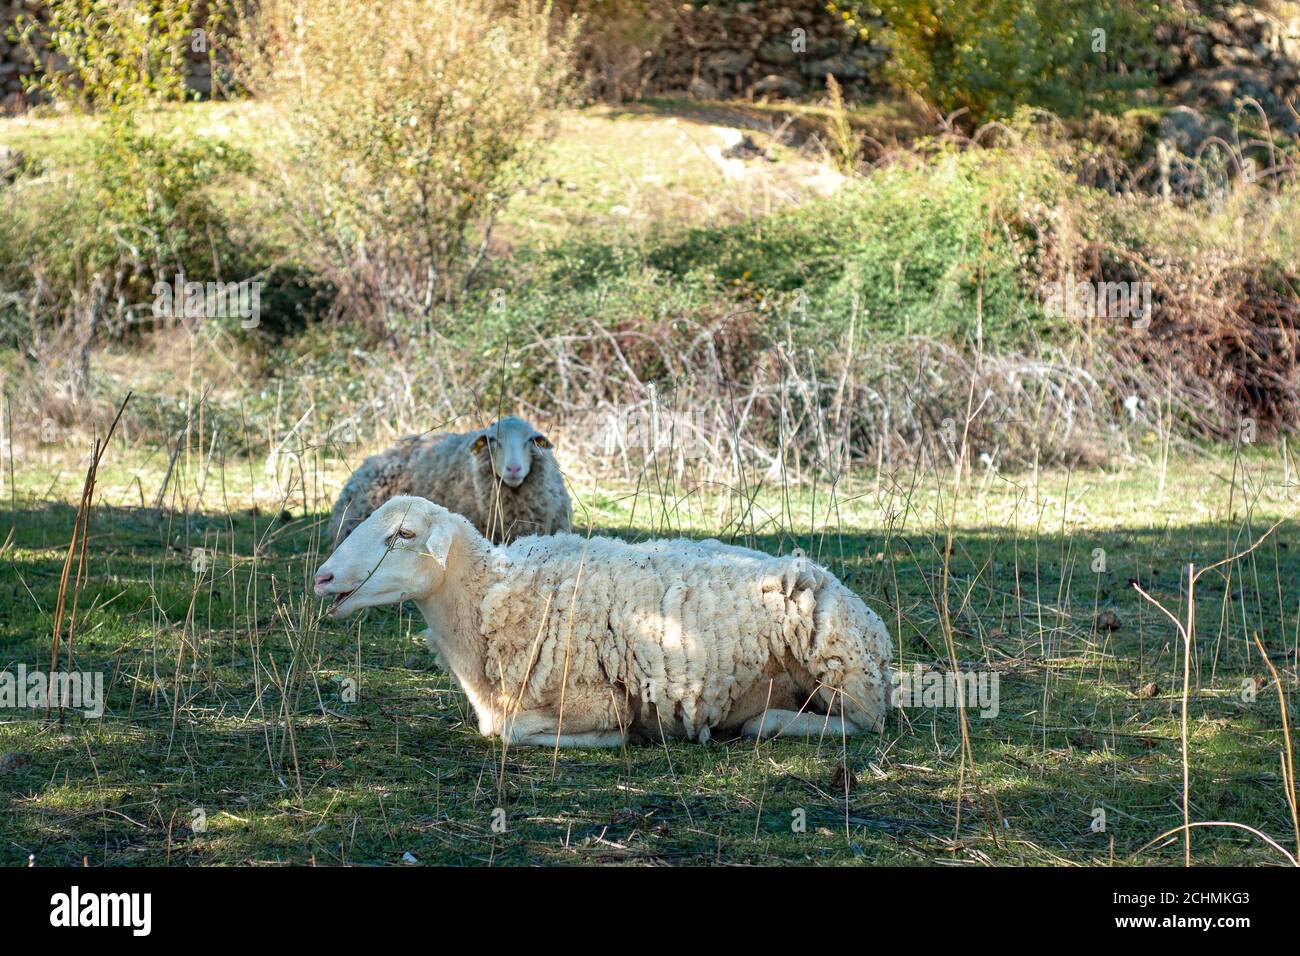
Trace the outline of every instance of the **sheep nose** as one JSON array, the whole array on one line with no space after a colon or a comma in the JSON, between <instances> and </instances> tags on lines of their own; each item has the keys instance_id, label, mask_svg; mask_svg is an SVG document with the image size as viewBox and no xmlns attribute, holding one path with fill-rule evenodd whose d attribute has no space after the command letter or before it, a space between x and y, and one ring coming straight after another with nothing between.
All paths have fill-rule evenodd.
<instances>
[{"instance_id":1,"label":"sheep nose","mask_svg":"<svg viewBox=\"0 0 1300 956\"><path fill-rule=\"evenodd\" d=\"M522 470L520 464L512 464L506 467L506 474L511 477L517 476Z\"/></svg>"},{"instance_id":2,"label":"sheep nose","mask_svg":"<svg viewBox=\"0 0 1300 956\"><path fill-rule=\"evenodd\" d=\"M319 589L330 582L334 579L334 574L331 572L319 572L314 579L314 585L319 594Z\"/></svg>"}]
</instances>

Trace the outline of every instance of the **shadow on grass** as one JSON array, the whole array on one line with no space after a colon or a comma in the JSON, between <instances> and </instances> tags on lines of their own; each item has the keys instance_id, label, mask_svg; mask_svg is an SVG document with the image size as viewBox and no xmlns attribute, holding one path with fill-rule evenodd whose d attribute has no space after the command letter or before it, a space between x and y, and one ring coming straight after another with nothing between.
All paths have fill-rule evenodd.
<instances>
[{"instance_id":1,"label":"shadow on grass","mask_svg":"<svg viewBox=\"0 0 1300 956\"><path fill-rule=\"evenodd\" d=\"M1132 591L1134 578L1177 613L1184 565L1213 563L1226 553L1223 526L1028 536L993 528L963 529L954 536L948 599L958 662L1000 678L997 716L967 721L975 769L962 767L961 722L954 707L896 711L881 736L764 743L637 745L621 751L510 750L478 736L467 703L415 638L424 624L403 608L376 610L345 622L323 621L304 584L319 557L319 516L201 514L167 519L137 509L96 509L73 656L74 668L105 673L109 707L101 721L15 709L0 716L0 789L7 807L0 863L187 863L398 863L404 854L439 863L1017 863L1179 862L1180 843L1132 855L1155 835L1181 822L1180 656L1173 626ZM1246 822L1285 842L1291 827L1277 771L1281 737L1276 690L1263 684L1250 701L1243 685L1266 674L1248 638L1258 631L1280 670L1295 666L1294 601L1296 522L1289 522L1229 576L1208 575L1198 587L1198 633L1190 709L1194 817ZM940 602L943 543L930 535L859 530L812 540L765 536L749 543L776 554L800 545L840 574L891 625L901 666L944 669L948 656ZM0 669L49 666L51 617L74 509L54 504L22 510L0 571ZM1277 862L1278 855L1239 833L1205 831L1194 838L1200 862ZM204 571L194 571L195 547L213 548ZM1096 548L1106 551L1106 571L1091 570Z\"/></svg>"}]
</instances>

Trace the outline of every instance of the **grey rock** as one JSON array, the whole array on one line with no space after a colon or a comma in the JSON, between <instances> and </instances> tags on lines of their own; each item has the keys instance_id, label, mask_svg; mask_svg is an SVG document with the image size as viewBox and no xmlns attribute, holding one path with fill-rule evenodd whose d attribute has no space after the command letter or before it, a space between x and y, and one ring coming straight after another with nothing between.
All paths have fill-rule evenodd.
<instances>
[{"instance_id":1,"label":"grey rock","mask_svg":"<svg viewBox=\"0 0 1300 956\"><path fill-rule=\"evenodd\" d=\"M30 763L30 755L25 753L17 752L13 752L0 755L0 773L5 773L15 771L22 768Z\"/></svg>"},{"instance_id":2,"label":"grey rock","mask_svg":"<svg viewBox=\"0 0 1300 956\"><path fill-rule=\"evenodd\" d=\"M749 52L741 50L721 50L710 54L704 59L704 67L711 72L727 76L733 76L740 73L752 62L753 58Z\"/></svg>"},{"instance_id":3,"label":"grey rock","mask_svg":"<svg viewBox=\"0 0 1300 956\"><path fill-rule=\"evenodd\" d=\"M1249 49L1238 45L1220 45L1213 48L1213 57L1216 62L1225 66L1250 65L1255 62L1255 58Z\"/></svg>"},{"instance_id":4,"label":"grey rock","mask_svg":"<svg viewBox=\"0 0 1300 956\"><path fill-rule=\"evenodd\" d=\"M11 182L20 176L26 161L24 154L15 148L0 144L0 184Z\"/></svg>"},{"instance_id":5,"label":"grey rock","mask_svg":"<svg viewBox=\"0 0 1300 956\"><path fill-rule=\"evenodd\" d=\"M750 160L766 156L765 151L755 143L749 135L745 133L740 141L722 151L723 158L732 159Z\"/></svg>"},{"instance_id":6,"label":"grey rock","mask_svg":"<svg viewBox=\"0 0 1300 956\"><path fill-rule=\"evenodd\" d=\"M1208 138L1215 136L1225 137L1231 133L1227 122L1210 117L1199 111L1187 106L1178 106L1171 109L1161 118L1158 129L1159 139L1172 141L1184 154L1192 154Z\"/></svg>"},{"instance_id":7,"label":"grey rock","mask_svg":"<svg viewBox=\"0 0 1300 956\"><path fill-rule=\"evenodd\" d=\"M1239 100L1249 97L1256 99L1270 115L1281 106L1279 99L1273 94L1271 88L1273 78L1269 71L1253 67L1222 67L1199 73L1178 86L1176 90L1185 102L1206 103L1225 111L1234 109Z\"/></svg>"},{"instance_id":8,"label":"grey rock","mask_svg":"<svg viewBox=\"0 0 1300 956\"><path fill-rule=\"evenodd\" d=\"M754 95L759 96L774 95L782 97L789 97L797 95L805 89L804 84L789 77L775 74L768 74L754 84L753 91Z\"/></svg>"},{"instance_id":9,"label":"grey rock","mask_svg":"<svg viewBox=\"0 0 1300 956\"><path fill-rule=\"evenodd\" d=\"M841 44L838 39L824 36L817 36L809 30L807 46L807 51L810 56L823 59L835 56L841 52Z\"/></svg>"},{"instance_id":10,"label":"grey rock","mask_svg":"<svg viewBox=\"0 0 1300 956\"><path fill-rule=\"evenodd\" d=\"M1226 10L1226 17L1236 32L1248 34L1254 32L1258 32L1270 24L1267 16L1243 4L1234 4Z\"/></svg>"},{"instance_id":11,"label":"grey rock","mask_svg":"<svg viewBox=\"0 0 1300 956\"><path fill-rule=\"evenodd\" d=\"M840 81L866 78L869 74L862 62L852 55L843 55L822 60L814 61L802 69L807 76L823 78L828 74L832 74Z\"/></svg>"},{"instance_id":12,"label":"grey rock","mask_svg":"<svg viewBox=\"0 0 1300 956\"><path fill-rule=\"evenodd\" d=\"M1212 48L1210 41L1206 36L1193 34L1186 47L1191 67L1202 67L1211 65Z\"/></svg>"},{"instance_id":13,"label":"grey rock","mask_svg":"<svg viewBox=\"0 0 1300 956\"><path fill-rule=\"evenodd\" d=\"M1224 45L1232 45L1236 42L1236 38L1228 25L1222 21L1216 20L1211 20L1207 26L1210 35L1216 43Z\"/></svg>"},{"instance_id":14,"label":"grey rock","mask_svg":"<svg viewBox=\"0 0 1300 956\"><path fill-rule=\"evenodd\" d=\"M800 59L801 54L793 52L791 38L785 37L768 39L762 43L756 51L756 57L760 62L784 66L793 64Z\"/></svg>"},{"instance_id":15,"label":"grey rock","mask_svg":"<svg viewBox=\"0 0 1300 956\"><path fill-rule=\"evenodd\" d=\"M692 98L702 100L711 100L719 98L718 90L716 86L704 79L698 77L692 80L688 88L688 93Z\"/></svg>"}]
</instances>

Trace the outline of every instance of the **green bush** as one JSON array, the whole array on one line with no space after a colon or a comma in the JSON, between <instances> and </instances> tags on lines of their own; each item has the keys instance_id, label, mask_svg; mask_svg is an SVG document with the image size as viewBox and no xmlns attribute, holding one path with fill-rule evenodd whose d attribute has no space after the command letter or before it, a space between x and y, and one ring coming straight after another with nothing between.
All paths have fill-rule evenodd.
<instances>
[{"instance_id":1,"label":"green bush","mask_svg":"<svg viewBox=\"0 0 1300 956\"><path fill-rule=\"evenodd\" d=\"M964 0L830 0L828 10L839 19L858 26L864 36L870 35L869 18L883 17L886 25L882 39L891 49L890 67L894 80L946 114L965 109L967 125L1009 116L1020 106L1035 106L1071 116L1091 107L1112 107L1127 94L1151 81L1135 66L1150 59L1156 47L1151 30L1160 17L1169 16L1158 7L1133 0L990 0L977 4Z\"/></svg>"},{"instance_id":2,"label":"green bush","mask_svg":"<svg viewBox=\"0 0 1300 956\"><path fill-rule=\"evenodd\" d=\"M159 130L166 115L154 111L185 98L186 49L196 31L211 23L219 4L197 5L188 0L51 0L47 22L23 21L24 42L31 46L40 32L49 50L31 86L64 109L94 114L82 147L88 159L75 173L59 170L22 178L0 191L0 305L4 310L4 337L9 343L63 340L80 351L84 377L87 350L96 338L121 336L135 320L147 319L152 310L154 284L182 274L190 281L227 280L249 266L249 244L232 239L229 220L215 198L215 190L231 176L251 170L248 154L215 140Z\"/></svg>"},{"instance_id":3,"label":"green bush","mask_svg":"<svg viewBox=\"0 0 1300 956\"><path fill-rule=\"evenodd\" d=\"M186 98L186 51L200 31L206 31L218 16L222 3L199 4L191 0L44 0L45 19L20 18L18 25L34 60L46 67L33 75L29 84L33 91L59 103L88 111L130 111ZM48 53L38 52L34 40L41 35Z\"/></svg>"},{"instance_id":4,"label":"green bush","mask_svg":"<svg viewBox=\"0 0 1300 956\"><path fill-rule=\"evenodd\" d=\"M329 0L263 0L240 28L239 79L275 109L287 135L287 149L269 157L271 186L308 266L339 289L341 310L379 334L392 334L408 321L420 321L464 290L481 259L499 210L529 174L548 132L548 121L567 89L574 28L556 30L545 6L532 0L503 4L485 0L369 0L345 5Z\"/></svg>"},{"instance_id":5,"label":"green bush","mask_svg":"<svg viewBox=\"0 0 1300 956\"><path fill-rule=\"evenodd\" d=\"M892 166L845 187L837 196L768 218L728 228L699 230L649 251L648 262L674 276L705 272L732 289L740 290L813 340L841 334L857 307L858 329L889 335L927 333L954 341L1018 342L1047 331L1033 295L1034 280L1024 272L1033 255L1039 227L1029 210L1052 208L1071 187L1047 155L1032 150L944 151L921 164Z\"/></svg>"},{"instance_id":6,"label":"green bush","mask_svg":"<svg viewBox=\"0 0 1300 956\"><path fill-rule=\"evenodd\" d=\"M131 322L151 312L154 282L171 281L178 272L195 281L222 278L217 268L238 270L246 251L233 243L227 217L214 199L214 188L230 175L248 172L247 154L205 137L183 142L177 135L140 130L127 112L106 119L89 134L87 146L92 160L78 176L58 173L21 181L0 191L0 296L11 303L9 334L21 337L78 323L91 323L85 334L120 336Z\"/></svg>"}]
</instances>

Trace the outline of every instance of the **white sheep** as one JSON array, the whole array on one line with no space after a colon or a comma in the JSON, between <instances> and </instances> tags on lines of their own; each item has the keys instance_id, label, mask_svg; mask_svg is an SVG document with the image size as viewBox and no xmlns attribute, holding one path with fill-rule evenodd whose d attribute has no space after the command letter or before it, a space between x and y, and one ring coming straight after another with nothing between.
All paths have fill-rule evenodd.
<instances>
[{"instance_id":1,"label":"white sheep","mask_svg":"<svg viewBox=\"0 0 1300 956\"><path fill-rule=\"evenodd\" d=\"M477 529L494 542L510 541L523 535L568 532L571 526L571 502L548 439L527 422L515 417L504 418L484 429L466 434L411 436L381 454L367 458L348 480L333 508L329 529L330 541L336 544L345 538L383 502L397 495L415 495L433 500L468 518Z\"/></svg>"},{"instance_id":2,"label":"white sheep","mask_svg":"<svg viewBox=\"0 0 1300 956\"><path fill-rule=\"evenodd\" d=\"M617 746L631 733L706 741L716 732L757 736L855 733L880 726L887 707L887 678L893 643L881 619L831 573L801 557L775 557L715 542L663 541L637 545L613 539L574 535L530 536L496 548L465 519L424 499L402 496L383 504L340 545L315 576L315 593L333 598L327 613L336 617L366 607L413 600L426 618L430 648L463 689L477 714L480 731L514 743L567 746Z\"/></svg>"}]
</instances>

